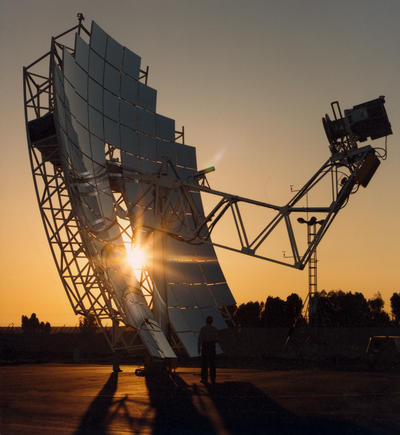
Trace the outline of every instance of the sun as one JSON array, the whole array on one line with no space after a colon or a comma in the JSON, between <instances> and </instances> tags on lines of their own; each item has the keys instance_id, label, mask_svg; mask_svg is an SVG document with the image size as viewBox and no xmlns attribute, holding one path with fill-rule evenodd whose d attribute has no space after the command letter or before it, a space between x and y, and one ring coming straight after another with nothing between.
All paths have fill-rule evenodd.
<instances>
[{"instance_id":1,"label":"sun","mask_svg":"<svg viewBox=\"0 0 400 435\"><path fill-rule=\"evenodd\" d=\"M141 247L139 246L131 245L127 250L127 257L129 265L131 266L135 273L140 273L145 266L146 264L146 260L147 258L145 250Z\"/></svg>"}]
</instances>

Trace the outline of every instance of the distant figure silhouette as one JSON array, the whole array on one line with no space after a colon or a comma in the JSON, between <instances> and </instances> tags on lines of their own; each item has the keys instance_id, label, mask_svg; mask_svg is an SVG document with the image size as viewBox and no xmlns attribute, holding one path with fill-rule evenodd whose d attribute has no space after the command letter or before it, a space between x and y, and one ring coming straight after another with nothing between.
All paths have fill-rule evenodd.
<instances>
[{"instance_id":1,"label":"distant figure silhouette","mask_svg":"<svg viewBox=\"0 0 400 435\"><path fill-rule=\"evenodd\" d=\"M199 355L201 352L201 382L206 384L208 381L208 369L210 369L210 378L212 383L214 384L216 380L216 372L215 361L216 351L217 333L217 329L212 326L213 318L212 316L208 316L206 320L206 325L201 328L198 340L198 349Z\"/></svg>"}]
</instances>

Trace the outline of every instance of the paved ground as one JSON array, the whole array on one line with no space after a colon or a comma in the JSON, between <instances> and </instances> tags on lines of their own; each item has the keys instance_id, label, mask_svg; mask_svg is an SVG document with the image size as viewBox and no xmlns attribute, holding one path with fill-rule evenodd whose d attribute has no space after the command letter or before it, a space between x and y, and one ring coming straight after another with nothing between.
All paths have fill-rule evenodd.
<instances>
[{"instance_id":1,"label":"paved ground","mask_svg":"<svg viewBox=\"0 0 400 435\"><path fill-rule=\"evenodd\" d=\"M116 375L111 374L109 366L85 365L38 364L0 367L1 385L0 405L1 409L0 434L127 434L131 433L178 434L256 434L363 434L400 433L400 373L382 373L309 370L271 371L232 369L220 369L218 373L218 383L212 390L199 383L198 369L188 368L178 369L175 379L166 379L138 377L134 375L135 366L122 366L123 372Z\"/></svg>"}]
</instances>

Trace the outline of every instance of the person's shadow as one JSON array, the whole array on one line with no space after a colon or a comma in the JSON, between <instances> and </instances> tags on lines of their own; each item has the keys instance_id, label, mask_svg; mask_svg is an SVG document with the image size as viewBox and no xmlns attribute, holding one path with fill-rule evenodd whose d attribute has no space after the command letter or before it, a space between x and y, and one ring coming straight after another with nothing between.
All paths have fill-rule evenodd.
<instances>
[{"instance_id":1,"label":"person's shadow","mask_svg":"<svg viewBox=\"0 0 400 435\"><path fill-rule=\"evenodd\" d=\"M212 424L207 416L199 412L193 401L194 394L189 385L185 383L181 377L176 374L160 373L155 376L150 375L146 377L146 384L149 392L150 400L150 405L155 409L155 415L153 423L153 434L157 435L172 434L215 434Z\"/></svg>"}]
</instances>

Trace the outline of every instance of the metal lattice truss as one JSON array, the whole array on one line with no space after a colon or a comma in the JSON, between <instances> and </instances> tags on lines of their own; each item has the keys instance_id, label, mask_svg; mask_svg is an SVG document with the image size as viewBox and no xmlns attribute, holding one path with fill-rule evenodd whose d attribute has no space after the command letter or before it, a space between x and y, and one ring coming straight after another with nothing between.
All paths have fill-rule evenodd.
<instances>
[{"instance_id":1,"label":"metal lattice truss","mask_svg":"<svg viewBox=\"0 0 400 435\"><path fill-rule=\"evenodd\" d=\"M233 218L237 239L228 245L215 241L211 243L215 246L298 269L303 269L341 208L346 205L350 195L358 190L360 170L373 150L369 145L346 152L335 154L327 161L293 197L285 206L274 205L215 190L210 187L204 174L191 182L180 180L177 174L172 185L169 177L132 174L130 181L143 183L147 185L146 195L152 199L143 208L157 208L159 203L163 203L162 221L163 225L158 227L146 225L144 227L165 232L171 236L194 244L209 240L216 225L224 225L224 220L230 214ZM293 227L294 218L307 213L318 213L322 222L312 241L301 251ZM265 256L258 253L268 242L268 238L282 222L285 226L291 250L287 257L292 261ZM246 221L240 207L249 205L259 209L273 210L274 216L262 226L252 239L248 236L254 225ZM329 179L331 195L330 203L326 206L303 206L299 205L311 191L326 179ZM217 198L217 203L206 216L193 200L190 193L194 191ZM187 228L175 231L168 228L168 223L173 222L188 210L190 211L191 219L182 220L181 224ZM134 207L136 203L129 206Z\"/></svg>"},{"instance_id":2,"label":"metal lattice truss","mask_svg":"<svg viewBox=\"0 0 400 435\"><path fill-rule=\"evenodd\" d=\"M71 203L61 169L57 169L50 161L43 161L41 152L35 147L30 147L30 154L37 195L44 225L56 266L69 300L75 313L84 316L91 314L95 316L109 343L113 349L124 348L131 348L134 341L135 336L127 337L122 335L123 329L110 331L106 322L111 319L114 323L123 322L123 308L114 297L106 283L104 276L100 277L95 273L85 249L78 222L73 215ZM149 274L144 269L141 273L140 284L148 297L151 308L153 283Z\"/></svg>"},{"instance_id":3,"label":"metal lattice truss","mask_svg":"<svg viewBox=\"0 0 400 435\"><path fill-rule=\"evenodd\" d=\"M29 142L29 153L36 194L46 234L57 269L67 295L75 314L85 316L94 315L112 350L124 349L129 350L137 348L136 332L119 326L126 318L122 307L112 293L112 286L107 286L107 279L104 275L100 276L91 263L90 256L85 250L84 234L73 212L70 196L66 186L64 174L58 162L59 154L57 149L54 145L57 141L55 133L54 136L34 145ZM54 110L53 90L50 76L37 73L35 69L43 70L50 65L51 56L58 56L57 50L65 46L59 43L58 39L83 27L78 25L52 39L52 49L33 63L24 69L24 98L26 123L32 119L38 119ZM139 282L151 308L152 303L153 283L147 271L142 270ZM126 225L122 231L132 242L132 236ZM111 330L110 320L113 326Z\"/></svg>"}]
</instances>

